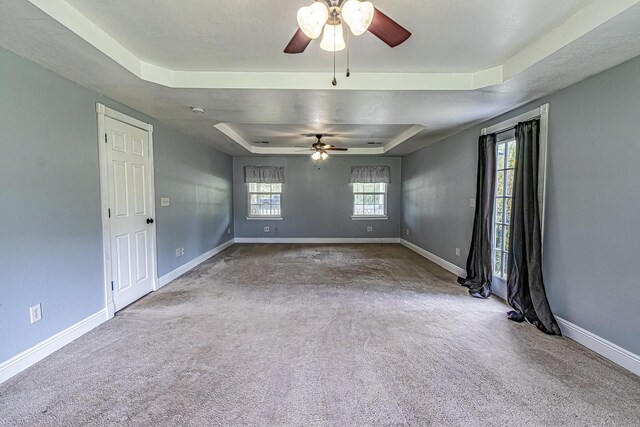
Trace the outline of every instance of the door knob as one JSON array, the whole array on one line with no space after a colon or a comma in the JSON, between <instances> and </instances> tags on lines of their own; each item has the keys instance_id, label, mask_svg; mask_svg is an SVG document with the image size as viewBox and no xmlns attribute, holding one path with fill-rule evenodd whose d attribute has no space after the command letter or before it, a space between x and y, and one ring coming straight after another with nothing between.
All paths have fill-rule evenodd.
<instances>
[{"instance_id":1,"label":"door knob","mask_svg":"<svg viewBox=\"0 0 640 427\"><path fill-rule=\"evenodd\" d=\"M153 224L154 222L155 221L151 218L149 218L146 220L147 224Z\"/></svg>"}]
</instances>

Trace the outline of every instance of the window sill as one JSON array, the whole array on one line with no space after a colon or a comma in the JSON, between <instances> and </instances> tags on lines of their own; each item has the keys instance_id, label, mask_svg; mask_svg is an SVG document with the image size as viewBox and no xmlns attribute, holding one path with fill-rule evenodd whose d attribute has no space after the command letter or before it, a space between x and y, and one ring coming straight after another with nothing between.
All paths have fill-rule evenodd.
<instances>
[{"instance_id":1,"label":"window sill","mask_svg":"<svg viewBox=\"0 0 640 427\"><path fill-rule=\"evenodd\" d=\"M354 220L370 221L373 220L387 220L390 218L387 216L351 216L351 219Z\"/></svg>"},{"instance_id":2,"label":"window sill","mask_svg":"<svg viewBox=\"0 0 640 427\"><path fill-rule=\"evenodd\" d=\"M282 221L283 219L283 217L246 217L246 220L253 221Z\"/></svg>"}]
</instances>

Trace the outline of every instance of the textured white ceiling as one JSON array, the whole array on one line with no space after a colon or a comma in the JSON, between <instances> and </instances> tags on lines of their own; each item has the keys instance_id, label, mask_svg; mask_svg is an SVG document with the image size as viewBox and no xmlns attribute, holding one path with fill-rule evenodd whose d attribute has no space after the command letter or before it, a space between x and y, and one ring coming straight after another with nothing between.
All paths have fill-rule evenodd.
<instances>
[{"instance_id":1,"label":"textured white ceiling","mask_svg":"<svg viewBox=\"0 0 640 427\"><path fill-rule=\"evenodd\" d=\"M415 124L424 125L425 129L387 153L391 155L404 155L467 127L507 111L526 102L561 89L640 54L640 2L630 0L596 1L599 7L591 10L591 17L608 11L609 4L625 4L597 25L580 27L581 19L571 29L583 30L579 37L567 38L563 27L547 33L560 47L545 50L549 44L528 45L528 55L537 59L500 84L471 90L333 90L329 84L323 90L295 89L270 89L172 88L145 81L29 1L0 0L0 45L69 79L98 92L231 154L243 155L249 152L213 126L220 123L228 123L248 141L274 140L273 144L292 145L303 134L319 131L356 135L358 143L379 137L386 140ZM555 2L532 0L475 2L451 0L423 2L443 14L435 27L442 28L452 26L458 29L452 42L446 49L437 47L433 40L410 38L423 44L424 49L441 48L441 66L451 72L458 67L471 67L473 62L486 57L486 64L477 61L475 66L480 67L510 58L517 65L522 44L541 37L549 29L520 24L513 27L531 35L511 44L508 37L497 44L477 44L473 35L488 33L495 37L516 13L505 15L504 23L489 17L477 8L477 2L485 5L518 3L522 12L543 4L552 11ZM280 52L295 27L294 23L281 44L277 35L265 36L274 48L261 47L250 59L242 52L225 52L224 66L241 68L244 60L249 66L299 71L310 61L325 64L313 51L295 57L298 65L282 66L291 57ZM156 41L151 52L167 58L145 56L142 46L127 45L126 38L116 30L104 28L111 37L133 52L150 61L177 60L176 64L200 59L184 44L185 62L180 62L180 41L173 46L162 38L171 32L173 17L168 17L160 25L142 24L135 31ZM365 58L374 66L387 67L395 72L405 67L413 67L428 58L426 54L415 60L400 61L394 58L396 50L382 45L384 49ZM202 8L206 4L224 10L239 2L193 0L181 2L156 1L158 11L179 2L183 9ZM94 3L96 10L103 7L120 8L126 14L145 2L134 0L129 2L72 0L75 5ZM403 15L417 15L401 11L397 17L394 8L410 2L378 0L376 4L400 21ZM210 16L210 28L235 25ZM206 114L193 114L189 107L196 105L206 106ZM471 36L458 24L462 15L466 17ZM218 43L235 43L223 33L217 35ZM277 1L280 8L287 4L295 10L300 2ZM413 2L411 7L419 8L428 20L429 13L422 9L422 2ZM476 13L475 20L466 12L468 8ZM238 3L272 4L277 2L245 2ZM268 16L270 23L278 22L279 18ZM395 73L392 78L403 79L402 73ZM178 54L177 59L168 58L173 52ZM262 43L254 39L247 45ZM558 14L556 20L565 19Z\"/></svg>"},{"instance_id":2,"label":"textured white ceiling","mask_svg":"<svg viewBox=\"0 0 640 427\"><path fill-rule=\"evenodd\" d=\"M171 0L99 0L68 0L66 1L144 61L176 70L253 71L329 71L332 67L332 54L319 49L319 41L314 41L303 55L283 55L282 51L297 28L296 15L298 8L311 4L312 0L289 0L267 1L243 0L226 1L196 0L181 1ZM352 68L360 72L466 72L482 70L499 64L588 4L591 0L489 0L481 1L459 0L374 0L375 6L404 26L414 35L404 44L392 49L369 33L351 39L352 45L351 58ZM346 50L338 54L340 65L346 62Z\"/></svg>"}]
</instances>

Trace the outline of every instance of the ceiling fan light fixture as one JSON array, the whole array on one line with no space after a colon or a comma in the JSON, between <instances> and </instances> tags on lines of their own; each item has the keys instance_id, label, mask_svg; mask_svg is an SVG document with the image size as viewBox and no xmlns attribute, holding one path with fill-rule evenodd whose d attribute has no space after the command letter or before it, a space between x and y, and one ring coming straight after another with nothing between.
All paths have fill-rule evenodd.
<instances>
[{"instance_id":1,"label":"ceiling fan light fixture","mask_svg":"<svg viewBox=\"0 0 640 427\"><path fill-rule=\"evenodd\" d=\"M372 3L368 1L352 0L347 0L341 8L341 16L344 22L346 22L354 35L358 36L364 33L369 27L374 17L375 9Z\"/></svg>"},{"instance_id":2,"label":"ceiling fan light fixture","mask_svg":"<svg viewBox=\"0 0 640 427\"><path fill-rule=\"evenodd\" d=\"M328 153L327 153L323 151L320 156L322 160L326 160L329 156Z\"/></svg>"},{"instance_id":3,"label":"ceiling fan light fixture","mask_svg":"<svg viewBox=\"0 0 640 427\"><path fill-rule=\"evenodd\" d=\"M317 151L313 153L311 157L314 160L319 160L321 157L321 153L318 151Z\"/></svg>"},{"instance_id":4,"label":"ceiling fan light fixture","mask_svg":"<svg viewBox=\"0 0 640 427\"><path fill-rule=\"evenodd\" d=\"M303 7L298 10L297 17L298 25L305 35L312 39L316 39L322 34L322 30L329 17L329 11L326 5L321 2L314 2L313 4L307 7Z\"/></svg>"},{"instance_id":5,"label":"ceiling fan light fixture","mask_svg":"<svg viewBox=\"0 0 640 427\"><path fill-rule=\"evenodd\" d=\"M344 39L344 35L343 26L341 23L336 25L326 23L328 24L325 25L323 37L320 45L321 49L331 52L335 52L340 51L346 48L346 44Z\"/></svg>"}]
</instances>

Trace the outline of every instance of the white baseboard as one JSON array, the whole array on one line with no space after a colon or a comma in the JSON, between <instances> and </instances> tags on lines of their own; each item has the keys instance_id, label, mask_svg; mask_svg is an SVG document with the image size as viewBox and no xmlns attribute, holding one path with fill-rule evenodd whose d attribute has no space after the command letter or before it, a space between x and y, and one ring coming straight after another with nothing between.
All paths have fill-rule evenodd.
<instances>
[{"instance_id":1,"label":"white baseboard","mask_svg":"<svg viewBox=\"0 0 640 427\"><path fill-rule=\"evenodd\" d=\"M640 375L640 356L637 355L609 341L566 320L556 316L556 319L562 331L563 335L577 342L637 375Z\"/></svg>"},{"instance_id":2,"label":"white baseboard","mask_svg":"<svg viewBox=\"0 0 640 427\"><path fill-rule=\"evenodd\" d=\"M262 243L266 244L273 243L286 243L309 244L344 244L389 243L400 243L400 238L256 238L250 237L252 238L235 238L235 243Z\"/></svg>"},{"instance_id":3,"label":"white baseboard","mask_svg":"<svg viewBox=\"0 0 640 427\"><path fill-rule=\"evenodd\" d=\"M107 307L73 325L49 338L15 356L8 360L0 364L0 384L38 362L103 323L109 319Z\"/></svg>"},{"instance_id":4,"label":"white baseboard","mask_svg":"<svg viewBox=\"0 0 640 427\"><path fill-rule=\"evenodd\" d=\"M185 273L194 268L225 249L234 244L234 239L231 239L226 242L195 258L183 265L161 277L158 280L158 290Z\"/></svg>"},{"instance_id":5,"label":"white baseboard","mask_svg":"<svg viewBox=\"0 0 640 427\"><path fill-rule=\"evenodd\" d=\"M399 241L402 245L410 249L419 254L438 265L456 275L459 277L466 277L466 270L457 266L456 265L445 260L406 240L402 239Z\"/></svg>"}]
</instances>

